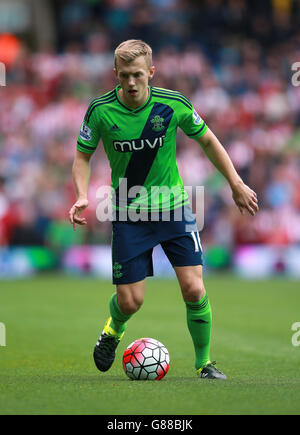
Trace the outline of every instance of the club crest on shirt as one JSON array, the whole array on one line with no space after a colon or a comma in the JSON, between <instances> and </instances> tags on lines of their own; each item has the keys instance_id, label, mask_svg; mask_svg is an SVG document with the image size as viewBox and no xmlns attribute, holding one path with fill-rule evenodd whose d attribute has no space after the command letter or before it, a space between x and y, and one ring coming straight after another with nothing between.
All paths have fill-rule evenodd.
<instances>
[{"instance_id":1,"label":"club crest on shirt","mask_svg":"<svg viewBox=\"0 0 300 435\"><path fill-rule=\"evenodd\" d=\"M151 120L150 122L153 124L152 129L154 131L158 132L163 130L164 128L163 121L164 123L164 118L160 117L159 115L155 115Z\"/></svg>"},{"instance_id":2,"label":"club crest on shirt","mask_svg":"<svg viewBox=\"0 0 300 435\"><path fill-rule=\"evenodd\" d=\"M193 114L194 124L198 125L202 122L202 118L200 116L196 111L194 108Z\"/></svg>"},{"instance_id":3,"label":"club crest on shirt","mask_svg":"<svg viewBox=\"0 0 300 435\"><path fill-rule=\"evenodd\" d=\"M91 128L90 128L83 122L80 129L80 136L84 141L88 141L92 139L92 132Z\"/></svg>"}]
</instances>

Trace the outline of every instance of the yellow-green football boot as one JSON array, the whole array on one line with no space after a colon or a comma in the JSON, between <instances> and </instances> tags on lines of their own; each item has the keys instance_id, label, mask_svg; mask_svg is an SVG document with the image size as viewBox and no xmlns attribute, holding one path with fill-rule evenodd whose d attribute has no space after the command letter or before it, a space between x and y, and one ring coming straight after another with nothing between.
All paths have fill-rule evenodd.
<instances>
[{"instance_id":1,"label":"yellow-green football boot","mask_svg":"<svg viewBox=\"0 0 300 435\"><path fill-rule=\"evenodd\" d=\"M110 316L105 324L104 328L95 346L93 355L95 363L98 369L103 372L109 370L112 365L115 358L116 349L118 345L124 334L123 331L120 335L110 326L112 318Z\"/></svg>"}]
</instances>

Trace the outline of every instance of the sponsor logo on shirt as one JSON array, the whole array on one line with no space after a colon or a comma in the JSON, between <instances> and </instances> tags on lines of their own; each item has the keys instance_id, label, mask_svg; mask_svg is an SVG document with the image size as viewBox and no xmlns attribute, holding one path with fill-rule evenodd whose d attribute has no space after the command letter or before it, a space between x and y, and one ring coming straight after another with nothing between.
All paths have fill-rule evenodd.
<instances>
[{"instance_id":1,"label":"sponsor logo on shirt","mask_svg":"<svg viewBox=\"0 0 300 435\"><path fill-rule=\"evenodd\" d=\"M162 147L164 143L165 134L163 136L152 139L139 139L120 141L113 141L113 145L115 150L119 152L127 152L140 151L146 148L154 149L158 147Z\"/></svg>"}]
</instances>

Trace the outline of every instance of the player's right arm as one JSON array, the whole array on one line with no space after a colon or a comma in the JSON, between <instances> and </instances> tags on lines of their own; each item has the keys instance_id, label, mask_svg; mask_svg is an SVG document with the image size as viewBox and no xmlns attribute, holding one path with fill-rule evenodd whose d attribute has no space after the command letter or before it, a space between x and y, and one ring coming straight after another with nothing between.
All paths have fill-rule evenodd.
<instances>
[{"instance_id":1,"label":"player's right arm","mask_svg":"<svg viewBox=\"0 0 300 435\"><path fill-rule=\"evenodd\" d=\"M100 119L96 112L96 99L90 105L87 111L78 136L76 153L73 164L72 173L76 196L76 201L71 208L69 212L69 219L75 231L76 227L76 224L81 225L86 225L87 221L84 217L80 217L81 214L88 205L88 190L90 174L90 161L91 157L98 145L100 138Z\"/></svg>"},{"instance_id":2,"label":"player's right arm","mask_svg":"<svg viewBox=\"0 0 300 435\"><path fill-rule=\"evenodd\" d=\"M79 216L88 205L88 189L90 174L90 162L91 154L87 154L78 150L77 149L73 164L72 172L73 180L74 185L77 199L75 203L71 208L69 212L69 219L75 231L76 224L81 225L86 225L87 222L85 218Z\"/></svg>"}]
</instances>

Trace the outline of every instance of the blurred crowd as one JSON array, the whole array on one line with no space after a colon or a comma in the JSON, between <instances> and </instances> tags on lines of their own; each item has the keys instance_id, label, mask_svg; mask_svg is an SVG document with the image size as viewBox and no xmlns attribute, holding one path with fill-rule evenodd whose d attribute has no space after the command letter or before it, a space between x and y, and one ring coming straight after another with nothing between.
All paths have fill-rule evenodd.
<instances>
[{"instance_id":1,"label":"blurred crowd","mask_svg":"<svg viewBox=\"0 0 300 435\"><path fill-rule=\"evenodd\" d=\"M177 153L179 170L186 186L205 186L205 222L200 235L205 245L224 245L230 249L242 243L275 244L300 243L300 87L293 77L292 65L300 59L300 39L299 12L292 1L209 0L205 1L152 0L74 1L54 2L57 31L56 46L35 50L27 41L22 41L16 55L7 66L7 85L0 89L0 245L44 245L60 249L75 243L97 244L110 242L110 223L98 222L96 215L98 187L110 184L110 169L101 142L93 157L89 195L90 206L85 212L89 224L74 231L68 221L68 211L75 200L71 171L79 129L90 100L115 87L117 83L112 73L114 47L127 38L141 38L153 46L156 73L150 84L180 91L191 100L195 108L225 147L241 177L258 195L260 210L255 218L240 214L231 197L230 188L206 157L198 144L179 131Z\"/></svg>"}]
</instances>

